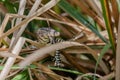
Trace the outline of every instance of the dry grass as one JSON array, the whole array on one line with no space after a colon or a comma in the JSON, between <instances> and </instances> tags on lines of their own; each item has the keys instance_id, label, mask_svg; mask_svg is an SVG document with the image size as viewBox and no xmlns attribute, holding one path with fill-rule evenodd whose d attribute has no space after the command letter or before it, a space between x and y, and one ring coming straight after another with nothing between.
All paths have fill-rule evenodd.
<instances>
[{"instance_id":1,"label":"dry grass","mask_svg":"<svg viewBox=\"0 0 120 80\"><path fill-rule=\"evenodd\" d=\"M64 12L61 8L61 7L56 6L57 3L58 5L60 0L51 0L47 2L42 0L22 0L18 1L15 1L15 3L19 3L19 7L17 13L9 13L6 8L1 2L0 5L0 11L3 16L5 16L3 20L0 19L0 53L1 67L0 80L10 79L11 80L18 80L15 78L20 78L19 75L24 75L28 76L28 78L24 80L46 80L50 79L55 80L81 80L84 78L87 80L91 80L95 79L95 75L97 78L97 80L107 80L109 79L114 80L115 77L117 79L116 80L120 79L119 74L120 76L119 61L120 63L119 54L119 43L120 29L119 31L120 23L120 19L118 19L119 13L117 5L117 1L115 0L115 3L113 0L109 1L106 1L106 7L108 14L107 13L110 28L111 32L111 35L110 34L109 36L108 28L106 28L106 22L104 21L104 17L102 14L102 10L100 1L92 0L94 1L86 0L68 0L69 3L76 8L81 9L77 11L79 11L87 18L84 18L94 25L94 29L97 29L100 33L107 41L108 43L106 43L95 33L87 27L85 26L90 26L90 24L85 24L78 20L73 16L70 15L69 12ZM39 43L36 38L36 34L32 32L33 31L28 28L35 29L42 26L41 21L43 21L47 23L48 27L51 27L57 30L61 33L61 37L67 41L49 45L44 45ZM62 62L64 65L64 67L54 67L54 62L50 60L51 56L53 56L53 55L56 50L60 50L60 51L62 55ZM112 34L113 40L113 45L110 40L110 43L112 47L113 48L105 48L104 46L108 45L110 38ZM9 24L10 28L6 30ZM114 48L116 53L113 52ZM45 27L47 26L43 26L41 27ZM52 68L50 67L48 66L52 66ZM33 30L35 33L36 31ZM15 0L10 0L13 1ZM36 22L38 21L39 23ZM116 59L115 57L116 54ZM72 77L70 76L73 75Z\"/></svg>"}]
</instances>

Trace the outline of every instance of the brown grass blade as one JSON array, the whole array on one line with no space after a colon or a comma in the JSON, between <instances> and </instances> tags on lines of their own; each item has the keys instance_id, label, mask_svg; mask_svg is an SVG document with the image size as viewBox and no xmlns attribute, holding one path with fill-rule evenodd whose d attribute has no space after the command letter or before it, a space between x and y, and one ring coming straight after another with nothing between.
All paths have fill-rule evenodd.
<instances>
[{"instance_id":1,"label":"brown grass blade","mask_svg":"<svg viewBox=\"0 0 120 80\"><path fill-rule=\"evenodd\" d=\"M44 44L39 44L38 42L25 38L26 42L28 42L32 44L34 46L38 48L44 47L46 45Z\"/></svg>"},{"instance_id":2,"label":"brown grass blade","mask_svg":"<svg viewBox=\"0 0 120 80\"><path fill-rule=\"evenodd\" d=\"M115 22L115 26L118 30L118 23L119 19L118 16L119 18L119 13L118 9L117 0L111 0L112 10L113 17Z\"/></svg>"},{"instance_id":3,"label":"brown grass blade","mask_svg":"<svg viewBox=\"0 0 120 80\"><path fill-rule=\"evenodd\" d=\"M2 35L0 35L0 37L1 39L5 37L6 36L10 35L12 33L16 30L17 30L23 26L23 25L28 23L34 19L36 17L40 15L49 9L56 5L59 1L60 0L52 0L45 5L39 9L37 10L39 11L37 11L29 17L24 20L20 23L18 25L14 26L15 27L9 30L5 33Z\"/></svg>"},{"instance_id":4,"label":"brown grass blade","mask_svg":"<svg viewBox=\"0 0 120 80\"><path fill-rule=\"evenodd\" d=\"M94 0L93 1L87 0L85 0L94 11L102 18L103 18L102 13L102 12L98 6L95 2Z\"/></svg>"},{"instance_id":5,"label":"brown grass blade","mask_svg":"<svg viewBox=\"0 0 120 80\"><path fill-rule=\"evenodd\" d=\"M25 59L23 57L13 54L7 51L1 51L0 54L0 56L5 57L13 57L21 59Z\"/></svg>"},{"instance_id":6,"label":"brown grass blade","mask_svg":"<svg viewBox=\"0 0 120 80\"><path fill-rule=\"evenodd\" d=\"M116 70L115 77L117 78L115 80L120 80L120 76L119 76L120 75L120 16L119 16L119 26L118 26L117 47L116 47L116 67L115 67L115 70ZM119 14L120 15L120 14Z\"/></svg>"},{"instance_id":7,"label":"brown grass blade","mask_svg":"<svg viewBox=\"0 0 120 80\"><path fill-rule=\"evenodd\" d=\"M4 31L8 21L10 17L9 14L6 14L6 15L0 27L0 35L2 35Z\"/></svg>"},{"instance_id":8,"label":"brown grass blade","mask_svg":"<svg viewBox=\"0 0 120 80\"><path fill-rule=\"evenodd\" d=\"M26 0L21 0L19 6L18 13L16 14L23 15L24 13L26 4ZM22 20L22 18L17 18L16 21L15 25L19 24ZM13 38L18 34L15 34L19 31L17 29L13 34ZM13 20L14 20L14 19L13 18Z\"/></svg>"},{"instance_id":9,"label":"brown grass blade","mask_svg":"<svg viewBox=\"0 0 120 80\"><path fill-rule=\"evenodd\" d=\"M50 53L51 52L56 50L60 50L68 47L77 46L83 46L91 52L91 55L95 58L96 62L98 58L98 54L93 50L87 46L86 45L75 42L65 41L66 42L62 42L55 44L54 44L50 46L44 47L38 50L37 50L30 55L28 56L18 64L21 68L23 68L28 65L29 65L33 62L39 60L37 59L41 60L42 56L43 56ZM100 66L106 74L107 73L109 72L109 71L107 67L103 61L101 60L99 64L100 64Z\"/></svg>"},{"instance_id":10,"label":"brown grass blade","mask_svg":"<svg viewBox=\"0 0 120 80\"><path fill-rule=\"evenodd\" d=\"M74 66L80 71L84 73L87 73L89 71L86 69L82 66L81 66L77 63L76 62L75 58L72 58L74 57L69 54L67 54L63 51L62 50L62 55L64 55L64 57L68 60L66 61L70 61L68 62L72 64L72 66Z\"/></svg>"},{"instance_id":11,"label":"brown grass blade","mask_svg":"<svg viewBox=\"0 0 120 80\"><path fill-rule=\"evenodd\" d=\"M16 59L15 57L10 57L6 60L8 61L6 62L4 67L0 74L0 78L1 80L5 80L6 77L10 71L10 70L14 63ZM20 38L14 49L13 48L12 53L18 55L21 50L23 45L25 41L25 39L24 38Z\"/></svg>"},{"instance_id":12,"label":"brown grass blade","mask_svg":"<svg viewBox=\"0 0 120 80\"><path fill-rule=\"evenodd\" d=\"M82 80L83 77L88 76L96 76L102 79L103 80L107 80L105 79L100 75L98 74L89 73L85 73L87 74L84 74L80 76L78 76L76 80ZM87 79L89 80L88 77Z\"/></svg>"},{"instance_id":13,"label":"brown grass blade","mask_svg":"<svg viewBox=\"0 0 120 80\"><path fill-rule=\"evenodd\" d=\"M82 32L80 31L85 29L81 26L70 22L57 20L56 19L48 18L39 17L35 17L34 19L39 20L43 20L48 21L46 20L53 22L67 25L72 27L79 32ZM10 14L11 17L14 17L12 16L19 18L27 18L27 16L23 15L14 14Z\"/></svg>"},{"instance_id":14,"label":"brown grass blade","mask_svg":"<svg viewBox=\"0 0 120 80\"><path fill-rule=\"evenodd\" d=\"M111 72L110 74L103 76L103 78L99 78L98 80L104 80L102 79L106 80L113 79L115 76L115 72Z\"/></svg>"},{"instance_id":15,"label":"brown grass blade","mask_svg":"<svg viewBox=\"0 0 120 80\"><path fill-rule=\"evenodd\" d=\"M46 54L47 54L53 51L62 49L73 46L80 46L81 45L82 47L82 44L79 44L75 42L63 42L55 44L54 44L50 46L44 47L38 50L37 50L27 57L26 56L25 60L24 60L19 63L19 67L20 66L23 68L28 65L37 60L37 59L41 60L39 59Z\"/></svg>"},{"instance_id":16,"label":"brown grass blade","mask_svg":"<svg viewBox=\"0 0 120 80\"><path fill-rule=\"evenodd\" d=\"M21 29L16 31L16 32L14 33L15 35L14 34L12 40L14 40L14 42L12 44L10 48L10 50L13 48L13 46L15 45L19 38L22 34L27 26L27 24L25 24L20 28ZM34 14L35 11L37 10L41 2L41 0L36 0L32 8L31 8L30 12L29 12L27 17L31 16L32 14ZM18 23L20 23L22 18L17 18L18 22L16 22L16 26ZM21 13L21 11L22 11L22 15L23 15L25 5L22 10L20 10L21 8L20 8L21 6L19 8L20 13ZM23 5L22 2L21 3ZM19 12L18 12L19 15ZM24 2L24 1L23 1ZM24 3L25 4L25 3ZM21 15L21 14L20 14ZM15 38L15 39L14 39Z\"/></svg>"},{"instance_id":17,"label":"brown grass blade","mask_svg":"<svg viewBox=\"0 0 120 80\"><path fill-rule=\"evenodd\" d=\"M42 72L47 74L55 80L61 80L61 78L64 79L69 80L69 78L61 76L55 73L47 67L43 65L37 63L33 63L38 66L38 67Z\"/></svg>"}]
</instances>

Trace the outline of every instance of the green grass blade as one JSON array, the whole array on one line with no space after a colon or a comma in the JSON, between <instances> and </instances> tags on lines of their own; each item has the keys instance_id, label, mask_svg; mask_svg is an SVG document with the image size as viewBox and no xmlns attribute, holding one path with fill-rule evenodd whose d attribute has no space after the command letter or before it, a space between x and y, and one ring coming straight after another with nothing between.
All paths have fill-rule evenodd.
<instances>
[{"instance_id":1,"label":"green grass blade","mask_svg":"<svg viewBox=\"0 0 120 80\"><path fill-rule=\"evenodd\" d=\"M19 74L18 74L12 79L10 80L29 80L29 78L28 71L26 70L24 71Z\"/></svg>"},{"instance_id":2,"label":"green grass blade","mask_svg":"<svg viewBox=\"0 0 120 80\"><path fill-rule=\"evenodd\" d=\"M115 46L115 41L113 33L113 31L111 23L111 21L110 17L111 19L110 14L108 7L109 9L107 2L107 0L99 0L101 1L102 11L103 9L103 14L105 21L106 26L109 37L109 38L114 55L116 53Z\"/></svg>"},{"instance_id":3,"label":"green grass blade","mask_svg":"<svg viewBox=\"0 0 120 80\"><path fill-rule=\"evenodd\" d=\"M80 75L84 74L79 72L78 71L66 69L58 67L49 66L47 67L53 70L62 71L75 74Z\"/></svg>"},{"instance_id":4,"label":"green grass blade","mask_svg":"<svg viewBox=\"0 0 120 80\"><path fill-rule=\"evenodd\" d=\"M96 63L94 74L95 73L96 75L96 71L99 64L100 60L102 60L102 58L104 55L108 50L111 46L111 44L106 44L101 51L101 52ZM95 76L93 77L95 78ZM95 80L97 79L93 79Z\"/></svg>"},{"instance_id":5,"label":"green grass blade","mask_svg":"<svg viewBox=\"0 0 120 80\"><path fill-rule=\"evenodd\" d=\"M62 0L58 3L59 7L60 7L69 14L69 15L83 24L87 27L97 35L105 42L107 43L107 41L99 32L87 19L86 20L84 16L81 16L83 15L76 10L78 9L76 9L72 6L65 0Z\"/></svg>"}]
</instances>

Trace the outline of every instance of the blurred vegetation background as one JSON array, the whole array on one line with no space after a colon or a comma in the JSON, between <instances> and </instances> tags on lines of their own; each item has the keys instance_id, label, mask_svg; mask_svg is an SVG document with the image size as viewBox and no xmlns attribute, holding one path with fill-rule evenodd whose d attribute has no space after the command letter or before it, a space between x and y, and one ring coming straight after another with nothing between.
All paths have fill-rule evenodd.
<instances>
[{"instance_id":1,"label":"blurred vegetation background","mask_svg":"<svg viewBox=\"0 0 120 80\"><path fill-rule=\"evenodd\" d=\"M38 37L36 33L39 28L52 28L61 33L59 37L65 40L65 41L69 41L76 42L76 44L80 44L83 46L74 45L67 47L63 48L63 46L62 45L60 49L58 44L57 50L61 49L61 57L62 62L64 65L64 67L55 67L54 65L54 61L51 59L54 57L52 53L48 50L48 54L43 55L30 64L29 67L25 67L25 69L21 70L20 65L22 61L20 58L16 59L12 66L11 65L10 70L3 79L10 80L120 80L120 62L119 64L120 58L120 53L119 55L120 49L120 37L119 39L120 33L120 20L119 16L120 12L120 0L62 0L58 1L58 2L53 0L41 0L41 4L40 2L35 4L36 0L0 0L0 55L5 54L4 51L12 52L14 50L15 46L19 40L20 37L25 38L27 42L26 42L21 46L17 48L21 49L17 51L21 57L25 58L26 61L26 56L27 56L42 48L46 50L46 46L48 46L47 44L45 45L40 44L37 38ZM2 72L6 68L2 67L6 64L7 60L6 55L0 58L1 63L0 68L1 66L1 70L0 79L2 76ZM27 26L22 30L24 31L20 31L21 27L19 26L24 26L22 25ZM46 5L51 1L52 2L51 7ZM33 7L34 5L38 5L38 7ZM43 9L44 6L49 9ZM31 12L32 7L34 12L29 13ZM42 12L42 9L47 10ZM39 9L41 9L41 13L40 14ZM49 45L52 47L53 44ZM54 7L55 1L56 5ZM15 27L19 27L20 28L15 28ZM11 56L7 54L8 56L7 57ZM15 40L12 38L16 38ZM28 64L30 63L26 63L26 65Z\"/></svg>"}]
</instances>

